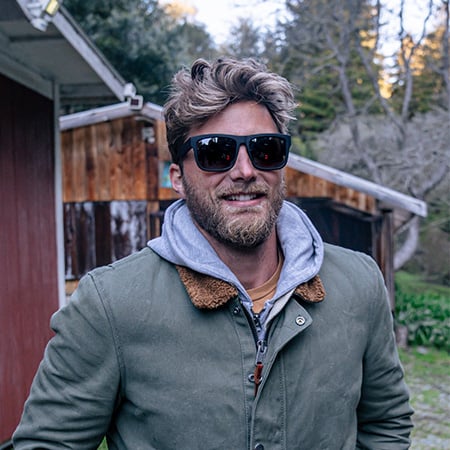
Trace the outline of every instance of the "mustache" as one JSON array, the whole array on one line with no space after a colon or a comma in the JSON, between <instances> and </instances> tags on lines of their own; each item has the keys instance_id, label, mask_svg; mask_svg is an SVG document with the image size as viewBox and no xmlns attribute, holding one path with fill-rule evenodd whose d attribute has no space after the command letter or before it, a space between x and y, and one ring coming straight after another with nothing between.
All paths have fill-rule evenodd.
<instances>
[{"instance_id":1,"label":"mustache","mask_svg":"<svg viewBox=\"0 0 450 450\"><path fill-rule=\"evenodd\" d=\"M221 197L240 194L257 195L264 195L268 194L270 190L268 185L266 183L256 182L249 183L237 183L230 186L223 186L218 188L215 194Z\"/></svg>"}]
</instances>

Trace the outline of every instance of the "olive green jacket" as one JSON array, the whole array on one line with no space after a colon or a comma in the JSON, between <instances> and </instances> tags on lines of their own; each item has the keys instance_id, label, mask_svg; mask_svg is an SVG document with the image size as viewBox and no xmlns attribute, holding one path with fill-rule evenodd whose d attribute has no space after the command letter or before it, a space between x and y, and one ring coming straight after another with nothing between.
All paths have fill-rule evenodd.
<instances>
[{"instance_id":1,"label":"olive green jacket","mask_svg":"<svg viewBox=\"0 0 450 450\"><path fill-rule=\"evenodd\" d=\"M237 297L237 290L226 283L169 263L147 248L107 267L94 270L82 280L71 302L53 317L51 324L56 333L49 345L35 380L14 440L15 449L56 448L94 449L106 433L110 449L262 450L367 449L408 449L412 412L395 346L391 315L382 278L374 262L365 255L326 245L324 261L319 276L295 289L270 324L261 383L255 398L254 372L256 349L253 326Z\"/></svg>"}]
</instances>

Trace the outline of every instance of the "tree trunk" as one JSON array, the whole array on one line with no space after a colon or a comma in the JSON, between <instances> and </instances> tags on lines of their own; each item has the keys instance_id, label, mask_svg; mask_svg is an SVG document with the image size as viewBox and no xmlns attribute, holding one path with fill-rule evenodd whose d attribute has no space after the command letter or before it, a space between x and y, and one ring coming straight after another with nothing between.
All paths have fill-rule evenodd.
<instances>
[{"instance_id":1,"label":"tree trunk","mask_svg":"<svg viewBox=\"0 0 450 450\"><path fill-rule=\"evenodd\" d=\"M394 271L398 270L412 258L416 251L418 246L419 238L419 230L420 220L418 216L414 216L407 224L406 233L406 237L404 241L398 250L394 253Z\"/></svg>"}]
</instances>

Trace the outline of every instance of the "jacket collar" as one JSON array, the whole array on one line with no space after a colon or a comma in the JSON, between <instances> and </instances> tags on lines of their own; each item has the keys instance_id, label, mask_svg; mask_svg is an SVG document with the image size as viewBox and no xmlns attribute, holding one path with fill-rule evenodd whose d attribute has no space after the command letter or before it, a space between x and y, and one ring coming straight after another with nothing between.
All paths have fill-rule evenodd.
<instances>
[{"instance_id":1,"label":"jacket collar","mask_svg":"<svg viewBox=\"0 0 450 450\"><path fill-rule=\"evenodd\" d=\"M230 284L220 279L196 272L184 266L176 265L181 280L184 285L193 304L200 309L216 309L224 305L230 300L238 296L238 290ZM311 303L317 303L323 301L325 297L325 291L320 277L317 275L310 280L301 284L295 289L294 294L297 300L305 301Z\"/></svg>"}]
</instances>

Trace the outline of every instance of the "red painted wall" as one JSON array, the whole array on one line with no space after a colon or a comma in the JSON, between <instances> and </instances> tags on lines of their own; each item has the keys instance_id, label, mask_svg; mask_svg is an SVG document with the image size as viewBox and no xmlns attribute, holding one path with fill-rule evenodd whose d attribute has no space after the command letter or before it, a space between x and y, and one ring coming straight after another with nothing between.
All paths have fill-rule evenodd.
<instances>
[{"instance_id":1,"label":"red painted wall","mask_svg":"<svg viewBox=\"0 0 450 450\"><path fill-rule=\"evenodd\" d=\"M49 324L50 316L58 307L57 257L55 213L53 102L0 74L0 334L0 443L7 441L18 423L29 388L47 342L51 335Z\"/></svg>"}]
</instances>

